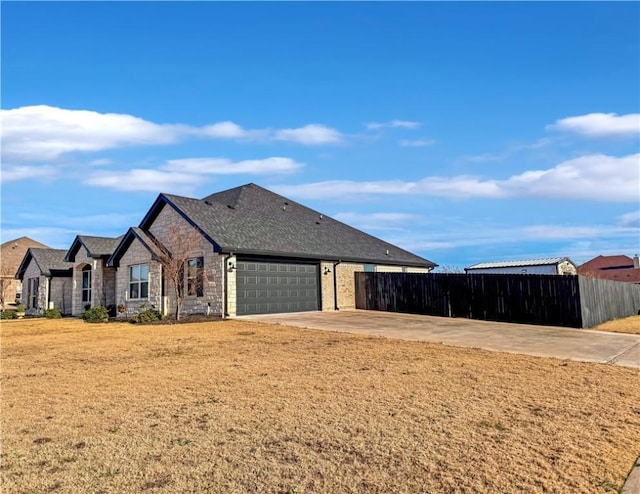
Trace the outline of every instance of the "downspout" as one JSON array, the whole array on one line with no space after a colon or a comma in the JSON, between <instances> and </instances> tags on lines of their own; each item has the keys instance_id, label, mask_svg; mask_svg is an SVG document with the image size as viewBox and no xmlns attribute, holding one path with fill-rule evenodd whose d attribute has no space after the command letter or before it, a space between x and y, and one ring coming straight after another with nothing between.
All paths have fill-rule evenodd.
<instances>
[{"instance_id":1,"label":"downspout","mask_svg":"<svg viewBox=\"0 0 640 494\"><path fill-rule=\"evenodd\" d=\"M222 266L223 268L223 273L222 296L223 300L222 315L222 320L229 316L228 312L227 289L228 278L227 263L228 259L234 255L231 251L230 253L223 258Z\"/></svg>"},{"instance_id":2,"label":"downspout","mask_svg":"<svg viewBox=\"0 0 640 494\"><path fill-rule=\"evenodd\" d=\"M51 299L51 278L45 278L47 282L47 297L44 310L46 310L50 307L49 306Z\"/></svg>"},{"instance_id":3,"label":"downspout","mask_svg":"<svg viewBox=\"0 0 640 494\"><path fill-rule=\"evenodd\" d=\"M334 310L338 311L339 310L338 303L337 280L337 266L343 261L339 260L337 262L333 263L333 274L334 296Z\"/></svg>"}]
</instances>

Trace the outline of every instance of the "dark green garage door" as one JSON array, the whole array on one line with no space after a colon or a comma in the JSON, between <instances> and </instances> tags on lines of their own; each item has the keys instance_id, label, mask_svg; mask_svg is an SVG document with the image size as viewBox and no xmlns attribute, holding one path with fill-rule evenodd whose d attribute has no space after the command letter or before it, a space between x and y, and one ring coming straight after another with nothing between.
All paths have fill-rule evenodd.
<instances>
[{"instance_id":1,"label":"dark green garage door","mask_svg":"<svg viewBox=\"0 0 640 494\"><path fill-rule=\"evenodd\" d=\"M240 260L236 263L237 315L293 312L304 311L313 311L319 309L318 281L318 265L308 264L263 262L244 260Z\"/></svg>"}]
</instances>

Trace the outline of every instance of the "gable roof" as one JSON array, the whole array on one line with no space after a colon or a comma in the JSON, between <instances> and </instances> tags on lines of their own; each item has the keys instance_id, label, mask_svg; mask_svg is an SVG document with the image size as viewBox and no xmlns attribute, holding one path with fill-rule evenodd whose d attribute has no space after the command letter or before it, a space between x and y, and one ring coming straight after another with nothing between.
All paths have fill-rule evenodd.
<instances>
[{"instance_id":1,"label":"gable roof","mask_svg":"<svg viewBox=\"0 0 640 494\"><path fill-rule=\"evenodd\" d=\"M569 258L565 257L557 257L553 258L536 259L526 260L521 260L497 262L489 262L479 263L465 268L465 270L480 269L520 267L550 265L557 265L564 261L568 261L573 264Z\"/></svg>"},{"instance_id":2,"label":"gable roof","mask_svg":"<svg viewBox=\"0 0 640 494\"><path fill-rule=\"evenodd\" d=\"M121 239L117 247L115 248L113 253L107 261L107 266L112 267L118 267L121 258L135 239L139 240L144 247L151 253L152 257L160 254L160 251L151 236L141 229L136 227L131 227Z\"/></svg>"},{"instance_id":3,"label":"gable roof","mask_svg":"<svg viewBox=\"0 0 640 494\"><path fill-rule=\"evenodd\" d=\"M41 275L48 276L59 276L63 277L72 276L73 263L65 261L66 250L60 249L38 248L29 248L16 272L15 277L19 279L23 279L26 270L31 261L34 261L40 270Z\"/></svg>"},{"instance_id":4,"label":"gable roof","mask_svg":"<svg viewBox=\"0 0 640 494\"><path fill-rule=\"evenodd\" d=\"M123 236L115 237L103 237L78 235L74 240L65 257L66 261L74 262L77 254L81 247L84 247L87 251L88 257L97 258L106 257L110 257L120 242Z\"/></svg>"},{"instance_id":5,"label":"gable roof","mask_svg":"<svg viewBox=\"0 0 640 494\"><path fill-rule=\"evenodd\" d=\"M628 256L624 255L604 256L600 255L584 263L578 267L578 274L585 274L593 271L600 270L619 269L634 268L633 259Z\"/></svg>"},{"instance_id":6,"label":"gable roof","mask_svg":"<svg viewBox=\"0 0 640 494\"><path fill-rule=\"evenodd\" d=\"M148 229L163 207L172 207L186 220L201 231L218 252L299 258L350 261L383 264L395 264L426 267L435 267L435 263L361 231L254 184L249 184L212 194L202 199L196 199L162 193L140 224L141 229Z\"/></svg>"},{"instance_id":7,"label":"gable roof","mask_svg":"<svg viewBox=\"0 0 640 494\"><path fill-rule=\"evenodd\" d=\"M0 272L3 277L9 277L13 278L28 249L31 248L49 248L49 247L28 237L22 237L7 241L0 245Z\"/></svg>"},{"instance_id":8,"label":"gable roof","mask_svg":"<svg viewBox=\"0 0 640 494\"><path fill-rule=\"evenodd\" d=\"M578 274L585 276L592 276L597 278L623 282L640 283L640 268L634 268L634 261L631 257L624 255L604 256L600 255L586 262L578 267Z\"/></svg>"}]
</instances>

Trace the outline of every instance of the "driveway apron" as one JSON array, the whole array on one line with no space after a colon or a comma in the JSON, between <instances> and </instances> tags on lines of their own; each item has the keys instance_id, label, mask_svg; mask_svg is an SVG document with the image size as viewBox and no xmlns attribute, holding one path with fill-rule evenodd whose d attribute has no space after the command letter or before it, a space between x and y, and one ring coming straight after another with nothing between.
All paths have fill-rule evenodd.
<instances>
[{"instance_id":1,"label":"driveway apron","mask_svg":"<svg viewBox=\"0 0 640 494\"><path fill-rule=\"evenodd\" d=\"M640 368L640 335L613 333L590 330L483 321L476 320L358 310L311 312L241 316L235 319L256 321L304 328L370 335L407 340L423 341L458 346L545 357L611 364L629 367Z\"/></svg>"}]
</instances>

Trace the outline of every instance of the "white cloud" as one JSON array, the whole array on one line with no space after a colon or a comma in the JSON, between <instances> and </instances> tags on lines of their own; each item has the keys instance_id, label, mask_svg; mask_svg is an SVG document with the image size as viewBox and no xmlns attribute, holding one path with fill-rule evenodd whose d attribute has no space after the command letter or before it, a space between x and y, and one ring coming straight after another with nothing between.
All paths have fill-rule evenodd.
<instances>
[{"instance_id":1,"label":"white cloud","mask_svg":"<svg viewBox=\"0 0 640 494\"><path fill-rule=\"evenodd\" d=\"M409 223L414 223L421 220L421 216L405 213L371 213L367 214L352 212L342 212L334 215L333 218L337 220L358 228L365 230L394 230L401 229Z\"/></svg>"},{"instance_id":2,"label":"white cloud","mask_svg":"<svg viewBox=\"0 0 640 494\"><path fill-rule=\"evenodd\" d=\"M274 134L273 139L283 141L295 142L300 144L311 145L329 144L338 143L343 140L341 133L334 129L318 124L310 124L303 127L297 128L277 130Z\"/></svg>"},{"instance_id":3,"label":"white cloud","mask_svg":"<svg viewBox=\"0 0 640 494\"><path fill-rule=\"evenodd\" d=\"M149 146L173 144L190 137L229 139L241 141L288 141L306 145L315 145L339 143L344 139L339 131L320 124L311 124L298 128L276 130L266 129L248 130L231 121L225 121L201 127L179 124L157 124L128 114L106 113L84 110L72 110L42 105L0 110L2 121L2 157L5 162L23 163L55 160L65 153L101 151L129 146Z\"/></svg>"},{"instance_id":4,"label":"white cloud","mask_svg":"<svg viewBox=\"0 0 640 494\"><path fill-rule=\"evenodd\" d=\"M127 171L96 171L84 180L85 184L124 191L151 191L156 192L161 191L187 194L193 190L199 185L197 176L193 174L145 169L134 169Z\"/></svg>"},{"instance_id":5,"label":"white cloud","mask_svg":"<svg viewBox=\"0 0 640 494\"><path fill-rule=\"evenodd\" d=\"M266 159L256 160L247 160L235 162L225 158L195 158L170 160L161 168L170 171L179 171L183 173L219 175L244 174L285 174L297 171L305 165L285 157L271 157Z\"/></svg>"},{"instance_id":6,"label":"white cloud","mask_svg":"<svg viewBox=\"0 0 640 494\"><path fill-rule=\"evenodd\" d=\"M598 234L598 228L594 227L559 225L534 225L520 228L517 236L522 239L535 240L561 240L585 238L592 238Z\"/></svg>"},{"instance_id":7,"label":"white cloud","mask_svg":"<svg viewBox=\"0 0 640 494\"><path fill-rule=\"evenodd\" d=\"M427 258L432 258L430 251L453 251L457 249L479 247L488 252L498 252L499 257L478 259L480 261L566 256L575 261L592 258L599 254L607 254L602 247L603 241L615 243L617 247L611 253L619 254L637 246L638 228L628 228L612 225L592 225L588 226L574 225L546 224L517 226L478 224L469 223L465 224L444 222L440 226L427 229L417 229L398 232L385 240L414 252L424 252ZM525 244L537 244L542 250L536 254L509 254L514 246L514 251L519 249ZM579 252L575 250L575 245L583 245ZM499 246L498 250L493 248Z\"/></svg>"},{"instance_id":8,"label":"white cloud","mask_svg":"<svg viewBox=\"0 0 640 494\"><path fill-rule=\"evenodd\" d=\"M231 121L224 121L203 127L196 133L209 137L220 139L234 139L242 141L252 141L266 139L269 137L269 130L265 129L245 129L239 125Z\"/></svg>"},{"instance_id":9,"label":"white cloud","mask_svg":"<svg viewBox=\"0 0 640 494\"><path fill-rule=\"evenodd\" d=\"M239 138L246 137L248 131L231 121L226 121L206 126L202 128L202 134L218 138Z\"/></svg>"},{"instance_id":10,"label":"white cloud","mask_svg":"<svg viewBox=\"0 0 640 494\"><path fill-rule=\"evenodd\" d=\"M288 174L298 170L304 165L289 158L279 157L273 157L260 160L247 160L235 162L225 158L199 158L170 160L158 169L134 169L126 171L111 171L101 170L93 172L84 180L84 184L124 191L161 191L188 194L203 182L203 177L217 175L248 174Z\"/></svg>"},{"instance_id":11,"label":"white cloud","mask_svg":"<svg viewBox=\"0 0 640 494\"><path fill-rule=\"evenodd\" d=\"M618 221L618 225L624 227L640 227L640 211L636 210L619 216L617 219Z\"/></svg>"},{"instance_id":12,"label":"white cloud","mask_svg":"<svg viewBox=\"0 0 640 494\"><path fill-rule=\"evenodd\" d=\"M421 126L421 122L414 121L396 120L398 119L387 122L372 122L365 124L368 130L376 130L384 128L397 128L416 129Z\"/></svg>"},{"instance_id":13,"label":"white cloud","mask_svg":"<svg viewBox=\"0 0 640 494\"><path fill-rule=\"evenodd\" d=\"M481 163L503 161L523 151L528 151L541 149L551 144L553 140L549 138L542 138L531 143L519 144L515 144L508 147L500 153L486 153L475 155L464 156L462 161Z\"/></svg>"},{"instance_id":14,"label":"white cloud","mask_svg":"<svg viewBox=\"0 0 640 494\"><path fill-rule=\"evenodd\" d=\"M398 145L405 147L425 147L430 146L436 143L436 139L421 138L421 139L410 140L406 139L398 141Z\"/></svg>"},{"instance_id":15,"label":"white cloud","mask_svg":"<svg viewBox=\"0 0 640 494\"><path fill-rule=\"evenodd\" d=\"M0 170L0 183L23 180L43 180L55 178L59 172L54 167L48 166L35 166L3 164Z\"/></svg>"},{"instance_id":16,"label":"white cloud","mask_svg":"<svg viewBox=\"0 0 640 494\"><path fill-rule=\"evenodd\" d=\"M615 157L604 155L588 155L565 161L550 169L529 171L512 177L505 181L500 185L513 196L524 195L534 197L621 202L637 202L640 196L640 153L623 157Z\"/></svg>"},{"instance_id":17,"label":"white cloud","mask_svg":"<svg viewBox=\"0 0 640 494\"><path fill-rule=\"evenodd\" d=\"M321 199L337 199L371 195L394 195L417 194L457 198L490 198L535 197L558 199L569 199L618 202L637 202L639 197L640 172L639 168L640 153L619 158L605 155L589 155L565 161L550 169L527 171L504 180L486 179L469 176L440 177L436 176L427 177L415 182L396 181L329 181L295 185L278 185L277 190L282 194L306 198Z\"/></svg>"},{"instance_id":18,"label":"white cloud","mask_svg":"<svg viewBox=\"0 0 640 494\"><path fill-rule=\"evenodd\" d=\"M297 185L285 185L274 187L280 194L317 199L344 198L367 195L392 195L419 194L450 197L501 197L505 195L499 188L495 181L482 181L474 177L462 176L457 176L452 178L440 177L428 177L416 182L407 182L399 180L391 181L375 181L367 182L345 181L329 181Z\"/></svg>"},{"instance_id":19,"label":"white cloud","mask_svg":"<svg viewBox=\"0 0 640 494\"><path fill-rule=\"evenodd\" d=\"M2 122L2 150L3 158L18 161L38 161L55 159L65 153L77 151L96 151L131 145L156 145L176 142L180 136L188 131L188 127L180 125L159 125L127 114L101 113L84 110L70 110L43 105L39 105L0 111Z\"/></svg>"},{"instance_id":20,"label":"white cloud","mask_svg":"<svg viewBox=\"0 0 640 494\"><path fill-rule=\"evenodd\" d=\"M505 151L505 153L481 153L483 154L464 156L462 159L467 162L480 163L502 161L508 157L508 155Z\"/></svg>"},{"instance_id":21,"label":"white cloud","mask_svg":"<svg viewBox=\"0 0 640 494\"><path fill-rule=\"evenodd\" d=\"M555 123L547 126L547 130L557 130L575 133L589 137L634 137L640 135L640 114L634 114L618 115L615 113L592 113L584 115L569 117L557 120Z\"/></svg>"}]
</instances>

